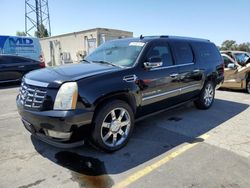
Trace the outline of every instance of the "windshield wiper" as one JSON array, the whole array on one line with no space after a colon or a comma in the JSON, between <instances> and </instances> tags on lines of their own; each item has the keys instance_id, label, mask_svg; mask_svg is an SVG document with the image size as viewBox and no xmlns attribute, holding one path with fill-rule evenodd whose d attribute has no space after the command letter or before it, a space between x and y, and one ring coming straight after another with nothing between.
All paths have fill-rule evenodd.
<instances>
[{"instance_id":1,"label":"windshield wiper","mask_svg":"<svg viewBox=\"0 0 250 188\"><path fill-rule=\"evenodd\" d=\"M98 63L105 64L117 67L123 68L123 66L117 65L111 62L105 61L99 60L101 61L93 61L94 63Z\"/></svg>"},{"instance_id":2,"label":"windshield wiper","mask_svg":"<svg viewBox=\"0 0 250 188\"><path fill-rule=\"evenodd\" d=\"M89 63L91 63L91 62L85 59L82 59L81 61Z\"/></svg>"}]
</instances>

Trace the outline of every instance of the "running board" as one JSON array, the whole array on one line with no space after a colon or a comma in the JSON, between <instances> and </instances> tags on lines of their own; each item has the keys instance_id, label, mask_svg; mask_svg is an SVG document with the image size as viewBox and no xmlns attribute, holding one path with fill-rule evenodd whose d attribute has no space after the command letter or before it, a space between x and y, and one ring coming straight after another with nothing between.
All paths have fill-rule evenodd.
<instances>
[{"instance_id":1,"label":"running board","mask_svg":"<svg viewBox=\"0 0 250 188\"><path fill-rule=\"evenodd\" d=\"M172 109L176 108L180 106L184 106L183 105L194 101L198 99L196 98L189 100L178 104L164 109L148 114L143 116L136 119L135 122L138 122L152 116L159 114Z\"/></svg>"}]
</instances>

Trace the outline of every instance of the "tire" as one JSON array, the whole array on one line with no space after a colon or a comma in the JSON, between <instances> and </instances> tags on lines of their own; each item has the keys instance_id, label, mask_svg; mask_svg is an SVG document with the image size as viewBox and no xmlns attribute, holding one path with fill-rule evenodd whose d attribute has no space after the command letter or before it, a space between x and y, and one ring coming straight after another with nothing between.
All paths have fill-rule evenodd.
<instances>
[{"instance_id":1,"label":"tire","mask_svg":"<svg viewBox=\"0 0 250 188\"><path fill-rule=\"evenodd\" d=\"M99 148L103 150L108 152L112 152L118 150L126 145L130 137L133 130L134 124L134 114L130 106L126 102L119 100L114 100L106 103L99 108L96 113L93 125L94 127L92 133L92 139L93 143Z\"/></svg>"},{"instance_id":2,"label":"tire","mask_svg":"<svg viewBox=\"0 0 250 188\"><path fill-rule=\"evenodd\" d=\"M246 84L246 91L249 95L250 93L250 79L247 79Z\"/></svg>"},{"instance_id":3,"label":"tire","mask_svg":"<svg viewBox=\"0 0 250 188\"><path fill-rule=\"evenodd\" d=\"M213 82L212 81L209 81L205 82L203 89L202 89L198 99L195 101L194 102L195 106L199 109L209 109L212 105L214 101L215 91L215 87Z\"/></svg>"}]
</instances>

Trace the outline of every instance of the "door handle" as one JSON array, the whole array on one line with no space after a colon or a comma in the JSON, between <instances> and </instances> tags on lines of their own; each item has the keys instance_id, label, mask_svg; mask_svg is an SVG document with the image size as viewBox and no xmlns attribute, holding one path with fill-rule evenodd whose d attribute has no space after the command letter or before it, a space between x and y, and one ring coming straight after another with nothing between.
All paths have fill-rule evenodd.
<instances>
[{"instance_id":1,"label":"door handle","mask_svg":"<svg viewBox=\"0 0 250 188\"><path fill-rule=\"evenodd\" d=\"M19 68L24 68L26 66L22 65L20 66L17 67Z\"/></svg>"},{"instance_id":2,"label":"door handle","mask_svg":"<svg viewBox=\"0 0 250 188\"><path fill-rule=\"evenodd\" d=\"M172 78L175 78L180 74L176 73L172 73L174 74L170 74L171 79Z\"/></svg>"},{"instance_id":3,"label":"door handle","mask_svg":"<svg viewBox=\"0 0 250 188\"><path fill-rule=\"evenodd\" d=\"M201 71L199 69L195 69L194 71L193 69L193 73L197 73Z\"/></svg>"}]
</instances>

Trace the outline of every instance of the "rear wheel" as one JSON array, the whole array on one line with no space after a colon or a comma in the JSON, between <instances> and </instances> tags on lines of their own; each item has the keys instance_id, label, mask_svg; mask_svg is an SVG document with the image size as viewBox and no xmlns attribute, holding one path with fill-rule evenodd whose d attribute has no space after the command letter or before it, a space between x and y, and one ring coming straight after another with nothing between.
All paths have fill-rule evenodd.
<instances>
[{"instance_id":1,"label":"rear wheel","mask_svg":"<svg viewBox=\"0 0 250 188\"><path fill-rule=\"evenodd\" d=\"M198 99L194 102L195 106L200 109L207 109L211 107L213 103L214 99L215 91L215 87L213 82L211 81L207 81L204 86L200 94Z\"/></svg>"},{"instance_id":2,"label":"rear wheel","mask_svg":"<svg viewBox=\"0 0 250 188\"><path fill-rule=\"evenodd\" d=\"M132 110L130 106L126 103L122 101L118 100L114 100L109 102L105 104L97 111L94 123L94 128L92 134L92 139L95 145L103 150L111 152L119 149L126 145L131 135L133 129L134 123L134 115Z\"/></svg>"},{"instance_id":3,"label":"rear wheel","mask_svg":"<svg viewBox=\"0 0 250 188\"><path fill-rule=\"evenodd\" d=\"M250 95L250 79L248 79L246 85L246 90Z\"/></svg>"}]
</instances>

